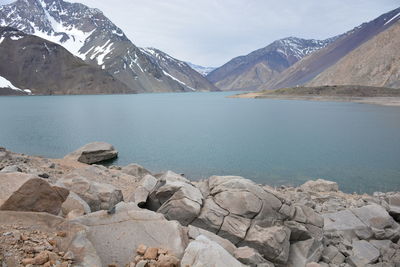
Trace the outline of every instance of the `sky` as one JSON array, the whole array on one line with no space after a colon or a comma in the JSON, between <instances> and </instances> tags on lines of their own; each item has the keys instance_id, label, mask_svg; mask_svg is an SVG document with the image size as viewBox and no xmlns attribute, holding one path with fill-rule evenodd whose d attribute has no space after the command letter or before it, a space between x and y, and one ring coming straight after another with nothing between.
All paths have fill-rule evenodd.
<instances>
[{"instance_id":1,"label":"sky","mask_svg":"<svg viewBox=\"0 0 400 267\"><path fill-rule=\"evenodd\" d=\"M111 0L68 0L75 2L80 2L92 7L98 8L119 27L120 27L135 45L143 47L155 47L178 59L205 66L220 66L236 56L248 54L252 51L266 46L275 40L286 37L293 36L304 38L325 39L345 32L364 22L372 20L382 14L400 6L400 0L282 0L278 1L274 0ZM7 0L0 0L0 4L13 1Z\"/></svg>"}]
</instances>

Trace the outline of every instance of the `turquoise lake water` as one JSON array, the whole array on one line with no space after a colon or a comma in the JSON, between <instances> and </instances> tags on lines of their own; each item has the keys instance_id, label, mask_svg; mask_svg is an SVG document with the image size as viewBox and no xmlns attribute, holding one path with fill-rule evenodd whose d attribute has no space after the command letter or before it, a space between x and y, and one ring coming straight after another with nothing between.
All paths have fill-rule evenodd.
<instances>
[{"instance_id":1,"label":"turquoise lake water","mask_svg":"<svg viewBox=\"0 0 400 267\"><path fill-rule=\"evenodd\" d=\"M198 179L212 175L240 175L260 183L275 185L285 184L298 185L309 179L322 178L337 181L341 190L348 192L400 191L400 108L351 103L320 102L258 99L238 99L226 98L230 93L170 93L162 94L78 96L0 97L0 145L17 152L48 157L61 157L87 143L94 141L104 141L112 144L119 150L119 159L114 163L120 165L136 162L155 172L171 169L192 179Z\"/></svg>"}]
</instances>

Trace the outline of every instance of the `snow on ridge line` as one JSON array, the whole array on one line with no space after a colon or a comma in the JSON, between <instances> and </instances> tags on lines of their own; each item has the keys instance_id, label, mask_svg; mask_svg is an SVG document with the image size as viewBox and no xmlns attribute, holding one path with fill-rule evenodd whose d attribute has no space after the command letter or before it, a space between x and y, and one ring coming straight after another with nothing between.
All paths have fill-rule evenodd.
<instances>
[{"instance_id":1,"label":"snow on ridge line","mask_svg":"<svg viewBox=\"0 0 400 267\"><path fill-rule=\"evenodd\" d=\"M395 19L400 16L400 12L394 16L383 25L386 25L388 24Z\"/></svg>"},{"instance_id":2,"label":"snow on ridge line","mask_svg":"<svg viewBox=\"0 0 400 267\"><path fill-rule=\"evenodd\" d=\"M183 82L173 76L167 72L163 70L163 73L167 76L171 78L181 84L187 87L193 91L195 91L197 90L189 86Z\"/></svg>"}]
</instances>

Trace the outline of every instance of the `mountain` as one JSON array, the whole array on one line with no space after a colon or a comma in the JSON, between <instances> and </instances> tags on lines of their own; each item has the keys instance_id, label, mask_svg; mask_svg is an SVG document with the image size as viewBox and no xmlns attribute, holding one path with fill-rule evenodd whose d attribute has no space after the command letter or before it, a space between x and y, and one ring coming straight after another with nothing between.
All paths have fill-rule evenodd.
<instances>
[{"instance_id":1,"label":"mountain","mask_svg":"<svg viewBox=\"0 0 400 267\"><path fill-rule=\"evenodd\" d=\"M278 76L286 69L309 54L324 47L337 38L332 38L324 40L310 40L293 37L278 40L265 47L252 52L248 55L236 57L225 64L209 73L206 78L212 82L218 87L223 90L255 90L261 85Z\"/></svg>"},{"instance_id":2,"label":"mountain","mask_svg":"<svg viewBox=\"0 0 400 267\"><path fill-rule=\"evenodd\" d=\"M284 71L277 77L267 82L258 88L259 90L281 88L291 87L305 84L310 81L342 59L351 52L386 30L398 21L400 20L400 8L398 8L382 15L374 20L363 24L346 33L329 45L322 49L311 54ZM357 67L357 62L353 62L353 66ZM380 49L377 46L376 51ZM359 58L363 58L361 54Z\"/></svg>"},{"instance_id":3,"label":"mountain","mask_svg":"<svg viewBox=\"0 0 400 267\"><path fill-rule=\"evenodd\" d=\"M190 67L199 73L204 76L206 76L212 71L216 69L216 67L206 67L194 64L190 62L186 62Z\"/></svg>"},{"instance_id":4,"label":"mountain","mask_svg":"<svg viewBox=\"0 0 400 267\"><path fill-rule=\"evenodd\" d=\"M386 87L396 88L400 88L400 22L393 23L393 25L370 40L349 53L335 64L321 73L308 84L312 86L323 85L362 85ZM400 17L400 11L396 16Z\"/></svg>"},{"instance_id":5,"label":"mountain","mask_svg":"<svg viewBox=\"0 0 400 267\"><path fill-rule=\"evenodd\" d=\"M186 63L182 61L178 60L159 50L154 48L141 48L141 51L151 57L156 65L157 65L162 69L164 74L170 77L178 82L183 85L190 88L194 91L219 91L219 89L206 79L199 73L193 69Z\"/></svg>"},{"instance_id":6,"label":"mountain","mask_svg":"<svg viewBox=\"0 0 400 267\"><path fill-rule=\"evenodd\" d=\"M76 57L59 45L33 35L29 35L10 27L0 27L0 75L3 79L3 88L8 88L8 90L2 90L4 94L16 91L21 91L28 90L34 94L90 94L113 93L135 93L123 83L117 80L111 75L97 67L91 65Z\"/></svg>"},{"instance_id":7,"label":"mountain","mask_svg":"<svg viewBox=\"0 0 400 267\"><path fill-rule=\"evenodd\" d=\"M132 90L142 92L169 92L192 91L192 89L180 83L170 75L166 75L159 65L155 64L153 58L134 45L121 30L108 19L100 10L88 7L79 3L72 3L61 0L18 0L13 3L0 7L0 26L9 26L20 30L28 34L35 35L64 46L67 50L87 63L101 68L123 83Z\"/></svg>"}]
</instances>

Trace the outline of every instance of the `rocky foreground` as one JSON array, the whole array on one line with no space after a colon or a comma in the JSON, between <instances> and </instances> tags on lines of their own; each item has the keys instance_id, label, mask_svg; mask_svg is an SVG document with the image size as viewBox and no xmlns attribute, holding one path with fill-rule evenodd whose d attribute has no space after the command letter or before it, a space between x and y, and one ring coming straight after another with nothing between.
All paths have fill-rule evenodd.
<instances>
[{"instance_id":1,"label":"rocky foreground","mask_svg":"<svg viewBox=\"0 0 400 267\"><path fill-rule=\"evenodd\" d=\"M322 267L375 266L379 267L400 266L400 192L376 193L372 195L346 194L338 190L337 183L322 180L310 181L298 187L273 187L256 184L250 180L236 176L215 176L199 181L190 181L184 176L171 171L155 174L136 164L106 167L94 164L116 157L118 152L109 144L96 142L85 146L61 159L49 159L18 154L0 147L0 266L64 266L112 267L179 266L270 266Z\"/></svg>"}]
</instances>

